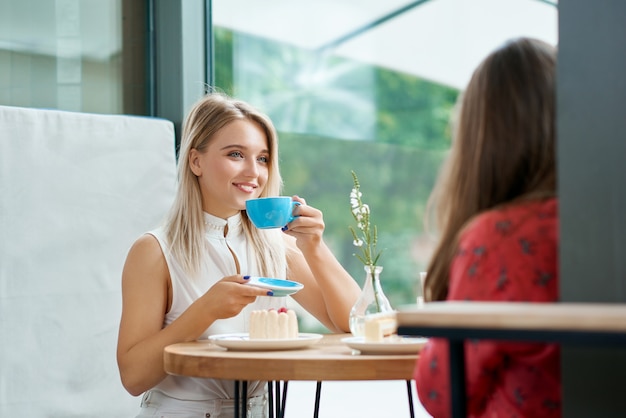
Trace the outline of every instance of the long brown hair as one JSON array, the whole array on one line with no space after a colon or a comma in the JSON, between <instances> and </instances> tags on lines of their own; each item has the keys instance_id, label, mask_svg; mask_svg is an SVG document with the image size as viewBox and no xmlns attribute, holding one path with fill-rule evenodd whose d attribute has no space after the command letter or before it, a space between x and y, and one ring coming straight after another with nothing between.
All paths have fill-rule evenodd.
<instances>
[{"instance_id":1,"label":"long brown hair","mask_svg":"<svg viewBox=\"0 0 626 418\"><path fill-rule=\"evenodd\" d=\"M189 156L192 148L204 153L215 133L228 124L237 120L249 120L255 122L262 128L266 135L269 149L268 180L260 197L280 195L283 184L279 170L278 139L275 129L270 119L264 114L247 103L218 92L213 92L203 97L194 104L184 121L178 167L178 189L165 225L167 236L174 256L180 263L185 272L192 276L199 272L202 254L205 250L204 231L204 217L202 207L202 198L199 183L189 164ZM273 230L260 230L252 226L244 210L242 212L244 229L254 250L258 267L263 275L282 278L286 275L286 267L284 241L281 233Z\"/></svg>"},{"instance_id":2,"label":"long brown hair","mask_svg":"<svg viewBox=\"0 0 626 418\"><path fill-rule=\"evenodd\" d=\"M429 200L427 213L435 219L440 238L428 267L425 288L425 300L445 300L448 293L450 263L456 251L459 233L472 218L483 211L518 200L550 197L556 194L555 72L556 68L556 48L542 41L526 38L520 38L508 42L490 54L475 70L466 89L460 97L460 104L452 148Z\"/></svg>"}]
</instances>

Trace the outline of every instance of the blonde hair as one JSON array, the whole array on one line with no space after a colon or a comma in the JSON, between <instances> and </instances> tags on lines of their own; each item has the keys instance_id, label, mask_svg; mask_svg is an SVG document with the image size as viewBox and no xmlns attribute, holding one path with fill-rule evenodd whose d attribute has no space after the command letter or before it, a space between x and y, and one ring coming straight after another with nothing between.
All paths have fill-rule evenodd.
<instances>
[{"instance_id":1,"label":"blonde hair","mask_svg":"<svg viewBox=\"0 0 626 418\"><path fill-rule=\"evenodd\" d=\"M430 263L425 285L425 300L445 300L448 293L450 265L457 249L459 234L472 218L484 211L516 201L546 198L556 196L555 72L556 64L556 48L542 41L525 38L520 38L507 43L489 55L475 70L465 91L460 97L460 107L451 150L428 203L427 213L433 216L441 236Z\"/></svg>"},{"instance_id":2,"label":"blonde hair","mask_svg":"<svg viewBox=\"0 0 626 418\"><path fill-rule=\"evenodd\" d=\"M202 153L206 151L215 133L228 124L237 120L247 120L257 123L266 134L269 152L268 179L261 196L275 196L281 193L283 182L279 171L278 156L278 139L274 126L268 117L245 102L231 98L222 93L214 92L208 94L195 103L185 118L183 127L178 165L178 186L174 202L166 220L165 229L172 253L186 273L194 277L200 270L203 256L207 245L204 238L205 228L200 186L197 178L190 168L189 157L191 150L195 149ZM256 261L261 275L284 278L286 274L285 246L281 231L272 230L260 230L254 227L243 209L242 214L243 228L255 255Z\"/></svg>"}]
</instances>

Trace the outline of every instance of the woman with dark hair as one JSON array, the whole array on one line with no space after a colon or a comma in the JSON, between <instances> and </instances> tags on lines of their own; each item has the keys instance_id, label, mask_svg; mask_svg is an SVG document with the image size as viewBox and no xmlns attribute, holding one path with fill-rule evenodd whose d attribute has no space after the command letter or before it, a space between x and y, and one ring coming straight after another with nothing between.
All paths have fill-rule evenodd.
<instances>
[{"instance_id":1,"label":"woman with dark hair","mask_svg":"<svg viewBox=\"0 0 626 418\"><path fill-rule=\"evenodd\" d=\"M451 152L429 200L429 211L434 214L440 238L428 268L424 287L426 301L462 300L481 301L554 302L558 300L558 207L556 193L555 79L556 49L547 43L534 39L520 38L507 43L492 53L478 66L460 100L460 107ZM468 417L559 417L561 412L559 350L558 345L485 341L465 342ZM446 417L451 415L448 346L445 340L434 338L429 341L420 354L415 373L416 384L421 402L434 417Z\"/></svg>"}]
</instances>

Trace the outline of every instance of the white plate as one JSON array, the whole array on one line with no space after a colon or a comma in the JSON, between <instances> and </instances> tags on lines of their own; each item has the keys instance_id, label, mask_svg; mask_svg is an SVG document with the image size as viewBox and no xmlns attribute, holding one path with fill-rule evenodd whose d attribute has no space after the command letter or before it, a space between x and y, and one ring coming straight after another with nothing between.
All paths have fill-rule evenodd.
<instances>
[{"instance_id":1,"label":"white plate","mask_svg":"<svg viewBox=\"0 0 626 418\"><path fill-rule=\"evenodd\" d=\"M298 282L273 278L263 277L256 277L254 276L249 278L248 284L270 290L273 292L273 296L278 297L287 296L297 292L302 289L304 285Z\"/></svg>"},{"instance_id":2,"label":"white plate","mask_svg":"<svg viewBox=\"0 0 626 418\"><path fill-rule=\"evenodd\" d=\"M321 334L305 333L300 333L297 339L259 339L249 340L249 333L234 333L232 334L222 334L209 336L209 340L222 347L232 350L262 351L265 350L287 350L303 348L313 344L321 340L323 336Z\"/></svg>"},{"instance_id":3,"label":"white plate","mask_svg":"<svg viewBox=\"0 0 626 418\"><path fill-rule=\"evenodd\" d=\"M406 337L396 336L398 337L380 342L366 342L364 337L351 337L343 338L342 342L346 343L352 349L358 350L363 354L414 354L420 351L428 339L423 337Z\"/></svg>"}]
</instances>

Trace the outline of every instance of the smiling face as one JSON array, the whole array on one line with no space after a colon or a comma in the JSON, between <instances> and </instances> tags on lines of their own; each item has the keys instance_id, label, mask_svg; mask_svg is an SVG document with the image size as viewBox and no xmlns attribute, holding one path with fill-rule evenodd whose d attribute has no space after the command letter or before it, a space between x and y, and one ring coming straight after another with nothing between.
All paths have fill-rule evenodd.
<instances>
[{"instance_id":1,"label":"smiling face","mask_svg":"<svg viewBox=\"0 0 626 418\"><path fill-rule=\"evenodd\" d=\"M204 211L218 217L225 218L232 216L244 209L246 200L260 196L268 180L270 157L268 141L264 131L258 123L245 119L240 119L229 123L215 133L204 152L192 149L189 155L189 162L192 172L197 176L202 196L202 207Z\"/></svg>"}]
</instances>

